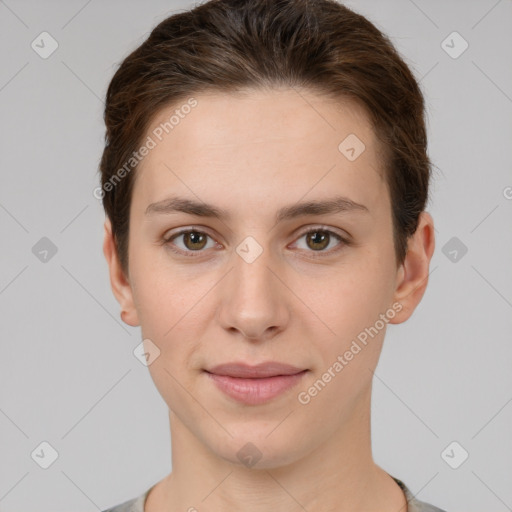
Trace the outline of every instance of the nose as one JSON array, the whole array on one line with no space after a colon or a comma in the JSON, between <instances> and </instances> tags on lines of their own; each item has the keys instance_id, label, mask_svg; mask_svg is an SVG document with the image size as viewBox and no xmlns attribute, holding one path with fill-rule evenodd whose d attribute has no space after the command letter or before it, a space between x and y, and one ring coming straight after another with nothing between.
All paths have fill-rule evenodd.
<instances>
[{"instance_id":1,"label":"nose","mask_svg":"<svg viewBox=\"0 0 512 512\"><path fill-rule=\"evenodd\" d=\"M290 293L282 282L286 280L270 256L266 249L257 259L251 262L246 261L235 252L233 256L233 267L221 284L221 301L219 313L219 321L222 327L228 331L240 333L246 339L254 342L268 340L285 329L289 321L290 315L288 302Z\"/></svg>"}]
</instances>

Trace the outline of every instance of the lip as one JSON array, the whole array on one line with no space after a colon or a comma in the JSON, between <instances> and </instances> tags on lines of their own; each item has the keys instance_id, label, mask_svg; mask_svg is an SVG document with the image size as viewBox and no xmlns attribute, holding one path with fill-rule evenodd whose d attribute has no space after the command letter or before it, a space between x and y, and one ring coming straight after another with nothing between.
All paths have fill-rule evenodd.
<instances>
[{"instance_id":1,"label":"lip","mask_svg":"<svg viewBox=\"0 0 512 512\"><path fill-rule=\"evenodd\" d=\"M297 374L305 370L288 364L271 361L255 365L233 362L217 365L206 371L213 374L241 378L261 378L279 376L285 376Z\"/></svg>"},{"instance_id":2,"label":"lip","mask_svg":"<svg viewBox=\"0 0 512 512\"><path fill-rule=\"evenodd\" d=\"M254 366L243 363L229 363L218 365L205 371L208 377L213 380L218 388L233 399L248 405L262 404L283 393L297 384L308 370L277 362L266 362Z\"/></svg>"}]
</instances>

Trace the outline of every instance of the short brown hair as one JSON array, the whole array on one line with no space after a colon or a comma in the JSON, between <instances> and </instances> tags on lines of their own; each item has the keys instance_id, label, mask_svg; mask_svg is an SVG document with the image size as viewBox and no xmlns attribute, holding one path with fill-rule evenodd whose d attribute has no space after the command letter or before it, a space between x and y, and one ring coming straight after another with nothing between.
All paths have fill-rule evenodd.
<instances>
[{"instance_id":1,"label":"short brown hair","mask_svg":"<svg viewBox=\"0 0 512 512\"><path fill-rule=\"evenodd\" d=\"M238 90L288 86L299 87L334 98L354 100L363 105L381 142L384 159L382 164L391 198L395 253L398 265L404 262L408 239L416 230L420 214L426 206L432 164L428 158L423 95L412 73L387 36L366 18L334 0L211 0L186 11L172 15L158 24L143 43L123 60L108 86L104 116L106 126L105 145L100 164L103 206L111 222L120 262L124 272L128 276L128 248L129 216L136 166L113 183L116 174L140 146L152 120L162 108L203 92L234 92Z\"/></svg>"}]
</instances>

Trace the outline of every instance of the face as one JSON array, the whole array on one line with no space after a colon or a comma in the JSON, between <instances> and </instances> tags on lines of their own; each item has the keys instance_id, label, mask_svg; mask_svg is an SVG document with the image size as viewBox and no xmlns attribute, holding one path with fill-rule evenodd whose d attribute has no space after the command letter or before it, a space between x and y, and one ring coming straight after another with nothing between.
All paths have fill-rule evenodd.
<instances>
[{"instance_id":1,"label":"face","mask_svg":"<svg viewBox=\"0 0 512 512\"><path fill-rule=\"evenodd\" d=\"M399 266L395 260L390 200L376 138L365 113L357 104L330 100L306 91L285 90L194 96L197 102L167 134L160 128L180 106L176 104L159 112L147 133L156 144L140 164L132 198L129 241L129 279L120 272L107 220L104 250L110 265L112 287L130 325L140 325L149 352L158 346L159 356L148 366L151 376L176 421L180 421L203 445L224 459L240 464L239 450L251 442L263 456L258 467L277 467L303 457L337 433L349 430L355 415L367 401L387 325L406 321L420 300L426 286L429 260L433 250L433 226L429 214L423 214L406 262ZM229 377L217 379L206 371L226 362L253 365L270 361L292 365L303 372L295 377L269 378L253 385L246 379L238 388ZM187 209L187 203L169 201L170 197L196 202L203 208ZM222 381L232 392L222 390Z\"/></svg>"}]
</instances>

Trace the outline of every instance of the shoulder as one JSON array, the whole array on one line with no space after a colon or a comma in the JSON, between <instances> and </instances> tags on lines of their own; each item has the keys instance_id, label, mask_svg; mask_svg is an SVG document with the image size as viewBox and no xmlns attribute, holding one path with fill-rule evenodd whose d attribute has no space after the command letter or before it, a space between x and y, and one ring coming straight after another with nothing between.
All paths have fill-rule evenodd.
<instances>
[{"instance_id":1,"label":"shoulder","mask_svg":"<svg viewBox=\"0 0 512 512\"><path fill-rule=\"evenodd\" d=\"M144 512L144 505L145 501L150 489L148 489L142 494L136 497L110 508L101 512Z\"/></svg>"},{"instance_id":2,"label":"shoulder","mask_svg":"<svg viewBox=\"0 0 512 512\"><path fill-rule=\"evenodd\" d=\"M403 490L407 500L408 504L408 508L407 512L446 512L446 511L428 503L421 501L417 500L412 493L404 483L400 480L394 477L393 478L395 481Z\"/></svg>"},{"instance_id":3,"label":"shoulder","mask_svg":"<svg viewBox=\"0 0 512 512\"><path fill-rule=\"evenodd\" d=\"M446 512L446 511L430 504L421 501L415 500L413 501L415 502L410 502L409 505L409 512ZM411 508L413 503L415 508Z\"/></svg>"}]
</instances>

